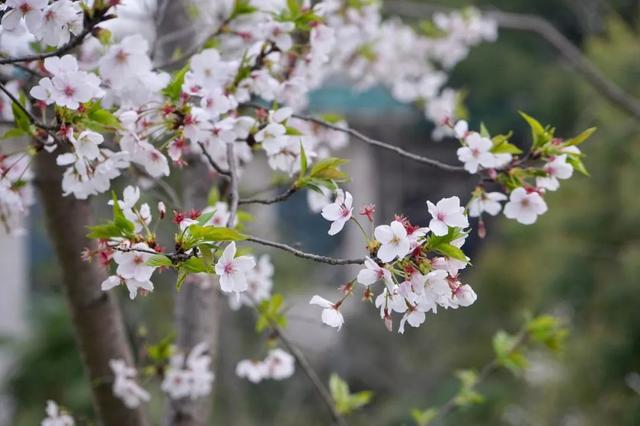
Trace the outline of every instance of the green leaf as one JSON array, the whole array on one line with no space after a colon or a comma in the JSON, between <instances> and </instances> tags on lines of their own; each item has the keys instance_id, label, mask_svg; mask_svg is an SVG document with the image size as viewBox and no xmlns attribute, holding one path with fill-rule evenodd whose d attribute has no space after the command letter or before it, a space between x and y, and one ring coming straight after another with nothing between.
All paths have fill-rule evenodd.
<instances>
[{"instance_id":1,"label":"green leaf","mask_svg":"<svg viewBox=\"0 0 640 426\"><path fill-rule=\"evenodd\" d=\"M91 121L100 125L107 128L120 128L120 123L118 119L109 111L105 109L98 109L89 112L87 116Z\"/></svg>"},{"instance_id":2,"label":"green leaf","mask_svg":"<svg viewBox=\"0 0 640 426\"><path fill-rule=\"evenodd\" d=\"M184 283L188 274L188 273L185 269L181 268L178 270L178 274L176 284L176 289L179 291L181 287Z\"/></svg>"},{"instance_id":3,"label":"green leaf","mask_svg":"<svg viewBox=\"0 0 640 426\"><path fill-rule=\"evenodd\" d=\"M231 14L229 19L232 20L243 14L249 14L255 12L257 8L251 5L249 0L236 0L235 3L234 8Z\"/></svg>"},{"instance_id":4,"label":"green leaf","mask_svg":"<svg viewBox=\"0 0 640 426\"><path fill-rule=\"evenodd\" d=\"M493 345L496 356L497 362L510 370L515 374L519 374L527 365L527 359L521 352L517 350L517 337L509 334L501 330L496 333L493 339Z\"/></svg>"},{"instance_id":5,"label":"green leaf","mask_svg":"<svg viewBox=\"0 0 640 426\"><path fill-rule=\"evenodd\" d=\"M124 214L118 202L115 192L112 192L113 210L114 220L114 224L122 230L126 234L131 234L134 232L135 228L134 224L127 219Z\"/></svg>"},{"instance_id":6,"label":"green leaf","mask_svg":"<svg viewBox=\"0 0 640 426\"><path fill-rule=\"evenodd\" d=\"M559 352L563 349L565 340L568 335L568 331L560 322L558 318L548 315L543 315L534 318L527 322L526 329L529 337L533 342L541 344L552 351Z\"/></svg>"},{"instance_id":7,"label":"green leaf","mask_svg":"<svg viewBox=\"0 0 640 426\"><path fill-rule=\"evenodd\" d=\"M7 131L2 135L1 139L9 139L21 137L26 136L28 136L30 133L20 128L12 128Z\"/></svg>"},{"instance_id":8,"label":"green leaf","mask_svg":"<svg viewBox=\"0 0 640 426\"><path fill-rule=\"evenodd\" d=\"M28 115L13 101L11 105L15 121L16 127L30 134L31 121Z\"/></svg>"},{"instance_id":9,"label":"green leaf","mask_svg":"<svg viewBox=\"0 0 640 426\"><path fill-rule=\"evenodd\" d=\"M337 374L333 373L330 377L329 384L330 393L335 403L336 409L341 415L347 415L369 403L373 397L373 392L366 390L355 393L351 393L346 382L340 378Z\"/></svg>"},{"instance_id":10,"label":"green leaf","mask_svg":"<svg viewBox=\"0 0 640 426\"><path fill-rule=\"evenodd\" d=\"M587 129L582 132L577 136L573 138L566 141L565 144L567 146L576 146L581 144L587 140L597 129L598 128L593 127L588 129Z\"/></svg>"},{"instance_id":11,"label":"green leaf","mask_svg":"<svg viewBox=\"0 0 640 426\"><path fill-rule=\"evenodd\" d=\"M580 156L576 155L571 155L571 154L567 156L567 162L577 171L586 176L589 176L589 173L581 159Z\"/></svg>"},{"instance_id":12,"label":"green leaf","mask_svg":"<svg viewBox=\"0 0 640 426\"><path fill-rule=\"evenodd\" d=\"M155 254L157 255L152 255L145 263L145 265L155 267L169 267L173 265L173 264L170 258L164 255L160 254Z\"/></svg>"},{"instance_id":13,"label":"green leaf","mask_svg":"<svg viewBox=\"0 0 640 426\"><path fill-rule=\"evenodd\" d=\"M209 206L213 206L220 200L220 196L218 188L214 185L209 192L207 202Z\"/></svg>"},{"instance_id":14,"label":"green leaf","mask_svg":"<svg viewBox=\"0 0 640 426\"><path fill-rule=\"evenodd\" d=\"M300 144L300 172L299 174L300 178L304 177L306 174L308 166L308 162L305 150L303 145L301 141Z\"/></svg>"},{"instance_id":15,"label":"green leaf","mask_svg":"<svg viewBox=\"0 0 640 426\"><path fill-rule=\"evenodd\" d=\"M309 173L309 177L326 180L330 180L342 182L347 180L348 178L347 174L338 169L339 167L347 162L347 160L339 158L330 157L319 161L312 167Z\"/></svg>"},{"instance_id":16,"label":"green leaf","mask_svg":"<svg viewBox=\"0 0 640 426\"><path fill-rule=\"evenodd\" d=\"M213 268L211 264L207 264L202 258L192 257L183 262L181 266L190 273L200 273L205 272L209 273L213 272Z\"/></svg>"},{"instance_id":17,"label":"green leaf","mask_svg":"<svg viewBox=\"0 0 640 426\"><path fill-rule=\"evenodd\" d=\"M215 210L207 213L205 213L200 215L197 220L197 224L204 226L215 214Z\"/></svg>"},{"instance_id":18,"label":"green leaf","mask_svg":"<svg viewBox=\"0 0 640 426\"><path fill-rule=\"evenodd\" d=\"M552 138L552 134L545 129L540 123L539 121L523 112L520 112L520 114L529 125L531 129L532 139L534 147L540 147L544 145L549 142Z\"/></svg>"},{"instance_id":19,"label":"green leaf","mask_svg":"<svg viewBox=\"0 0 640 426\"><path fill-rule=\"evenodd\" d=\"M411 414L412 418L417 425L418 426L427 426L437 417L438 411L436 408L430 408L426 410L412 409Z\"/></svg>"},{"instance_id":20,"label":"green leaf","mask_svg":"<svg viewBox=\"0 0 640 426\"><path fill-rule=\"evenodd\" d=\"M194 224L189 226L188 230L191 236L197 240L214 241L238 241L245 240L247 237L234 229L225 227L203 226Z\"/></svg>"},{"instance_id":21,"label":"green leaf","mask_svg":"<svg viewBox=\"0 0 640 426\"><path fill-rule=\"evenodd\" d=\"M260 303L257 308L259 315L256 325L256 331L260 332L272 326L272 324L276 324L281 327L286 327L286 318L283 313L284 297L280 294L275 294L270 298L261 302Z\"/></svg>"},{"instance_id":22,"label":"green leaf","mask_svg":"<svg viewBox=\"0 0 640 426\"><path fill-rule=\"evenodd\" d=\"M163 94L170 99L175 102L179 100L183 85L185 76L191 65L187 63L176 73L171 81L162 91Z\"/></svg>"}]
</instances>

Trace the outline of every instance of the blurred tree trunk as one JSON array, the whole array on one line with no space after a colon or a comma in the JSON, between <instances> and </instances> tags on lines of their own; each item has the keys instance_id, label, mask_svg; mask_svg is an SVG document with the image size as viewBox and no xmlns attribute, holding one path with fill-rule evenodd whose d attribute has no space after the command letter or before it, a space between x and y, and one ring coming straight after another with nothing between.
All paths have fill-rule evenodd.
<instances>
[{"instance_id":1,"label":"blurred tree trunk","mask_svg":"<svg viewBox=\"0 0 640 426\"><path fill-rule=\"evenodd\" d=\"M112 392L113 374L109 366L109 360L120 358L132 366L133 358L123 324L121 313L113 294L101 291L100 284L106 277L105 271L96 263L85 262L81 258L81 251L87 247L94 248L94 242L85 237L91 217L90 203L86 200L77 200L73 196L63 197L61 188L62 168L56 165L55 156L42 150L35 158L35 184L39 192L50 237L62 271L63 285L73 324L78 345L90 382L95 410L102 423L108 426L145 426L149 424L142 407L135 409L128 409Z\"/></svg>"},{"instance_id":2,"label":"blurred tree trunk","mask_svg":"<svg viewBox=\"0 0 640 426\"><path fill-rule=\"evenodd\" d=\"M208 282L208 286L204 288L201 284L188 282L183 285L176 295L175 304L175 323L177 336L176 343L177 349L186 354L196 345L202 342L207 342L213 365L217 349L220 310L218 293L213 282ZM191 2L187 0L160 0L159 5L159 14L156 20L157 34L161 36L175 34L173 38L165 37L166 42L158 45L157 57L161 63L171 58L175 51L186 51L195 41L197 18L190 17L188 11ZM183 209L201 209L205 207L212 182L207 168L196 154L188 157L189 165L183 169L182 180ZM175 401L168 398L166 418L164 422L166 426L190 426L205 425L211 411L212 395L194 400L186 398Z\"/></svg>"}]
</instances>

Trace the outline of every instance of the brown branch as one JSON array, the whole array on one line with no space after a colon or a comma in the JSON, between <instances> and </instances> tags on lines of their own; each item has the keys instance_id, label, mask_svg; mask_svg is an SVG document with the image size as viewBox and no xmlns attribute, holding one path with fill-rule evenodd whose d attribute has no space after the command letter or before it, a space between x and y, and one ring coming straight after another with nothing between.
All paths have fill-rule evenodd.
<instances>
[{"instance_id":1,"label":"brown branch","mask_svg":"<svg viewBox=\"0 0 640 426\"><path fill-rule=\"evenodd\" d=\"M85 24L83 30L78 34L73 37L64 45L52 51L43 53L28 55L12 58L0 58L0 65L11 64L22 62L28 62L45 59L49 57L58 56L62 55L70 51L74 48L82 44L86 36L90 34L98 24L112 18L112 16L106 14L110 6L108 6L102 10L94 10L94 16L89 20L85 14Z\"/></svg>"},{"instance_id":2,"label":"brown branch","mask_svg":"<svg viewBox=\"0 0 640 426\"><path fill-rule=\"evenodd\" d=\"M284 201L297 192L298 188L294 185L293 185L284 192L272 198L266 199L254 198L240 199L239 202L240 205L249 204L259 204L268 205L273 204Z\"/></svg>"},{"instance_id":3,"label":"brown branch","mask_svg":"<svg viewBox=\"0 0 640 426\"><path fill-rule=\"evenodd\" d=\"M500 27L513 30L531 32L537 34L560 53L574 70L581 74L584 79L602 96L617 108L640 120L640 100L629 95L627 91L619 86L605 75L565 36L548 21L540 16L505 12L494 10L481 11L485 17L495 20ZM432 15L437 12L449 12L454 9L413 1L397 0L385 2L385 11L412 18L419 18Z\"/></svg>"},{"instance_id":4,"label":"brown branch","mask_svg":"<svg viewBox=\"0 0 640 426\"><path fill-rule=\"evenodd\" d=\"M472 391L502 367L498 359L494 358L482 367L474 383L470 388ZM438 424L445 417L458 409L459 405L457 401L457 394L455 394L441 407L439 408L436 417L431 421L435 424ZM518 334L514 343L509 352L512 353L521 347L527 340L529 336L525 328L518 333Z\"/></svg>"},{"instance_id":5,"label":"brown branch","mask_svg":"<svg viewBox=\"0 0 640 426\"><path fill-rule=\"evenodd\" d=\"M342 127L314 117L298 114L292 114L293 117L316 124L323 127L348 134L358 140L367 144L393 152L401 156L412 160L422 164L426 164L446 171L467 173L462 166L456 166L448 164L426 157L411 153L400 148L378 140L373 139L354 129ZM243 103L241 106L257 109L266 109L264 106L252 103Z\"/></svg>"},{"instance_id":6,"label":"brown branch","mask_svg":"<svg viewBox=\"0 0 640 426\"><path fill-rule=\"evenodd\" d=\"M235 221L239 203L239 186L236 163L236 158L234 150L234 145L231 143L227 143L227 159L229 166L229 175L230 179L229 192L229 219L228 217L227 227L233 227Z\"/></svg>"},{"instance_id":7,"label":"brown branch","mask_svg":"<svg viewBox=\"0 0 640 426\"><path fill-rule=\"evenodd\" d=\"M271 326L276 335L285 347L292 355L309 380L320 397L330 412L334 424L340 426L346 426L347 423L343 416L337 411L335 402L327 389L300 349L286 336L277 324L272 323Z\"/></svg>"},{"instance_id":8,"label":"brown branch","mask_svg":"<svg viewBox=\"0 0 640 426\"><path fill-rule=\"evenodd\" d=\"M329 411L331 415L334 424L338 426L346 426L347 424L343 416L338 411L334 400L322 381L319 377L302 352L284 333L278 323L268 316L266 316L269 326L277 338L281 341L283 345L291 354L300 368L301 368L313 386L315 390ZM250 306L254 309L254 313L259 317L261 315L257 302L249 293L245 293L251 302Z\"/></svg>"},{"instance_id":9,"label":"brown branch","mask_svg":"<svg viewBox=\"0 0 640 426\"><path fill-rule=\"evenodd\" d=\"M4 84L0 83L0 90L24 113L28 117L32 124L39 128L48 131L46 132L57 130L57 126L49 126L42 123L29 111L25 108L17 98L6 88Z\"/></svg>"},{"instance_id":10,"label":"brown branch","mask_svg":"<svg viewBox=\"0 0 640 426\"><path fill-rule=\"evenodd\" d=\"M333 265L364 264L364 258L350 259L345 259L335 258L304 252L286 244L267 240L253 236L249 236L246 240L252 242L262 245L279 249L290 253L297 257L298 257L314 261L319 263L323 263Z\"/></svg>"},{"instance_id":11,"label":"brown branch","mask_svg":"<svg viewBox=\"0 0 640 426\"><path fill-rule=\"evenodd\" d=\"M219 165L214 160L206 149L206 148L202 142L198 142L203 154L206 158L209 164L216 172L225 178L228 179L230 178L230 172L229 170L225 170Z\"/></svg>"}]
</instances>

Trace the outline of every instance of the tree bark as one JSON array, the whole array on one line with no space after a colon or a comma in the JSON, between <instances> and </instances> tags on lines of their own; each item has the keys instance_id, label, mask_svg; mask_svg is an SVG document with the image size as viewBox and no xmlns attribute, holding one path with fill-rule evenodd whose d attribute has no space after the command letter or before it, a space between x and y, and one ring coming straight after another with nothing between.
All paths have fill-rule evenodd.
<instances>
[{"instance_id":1,"label":"tree bark","mask_svg":"<svg viewBox=\"0 0 640 426\"><path fill-rule=\"evenodd\" d=\"M212 278L207 278L209 286L186 282L176 294L175 307L176 346L181 352L187 354L195 345L206 341L214 366L218 345L219 323L220 312L219 305L219 296ZM157 34L163 38L163 43L155 45L156 63L161 63L172 57L176 50L186 51L196 42L198 18L188 15L189 0L160 0L156 22ZM205 207L212 182L207 168L198 156L194 154L187 159L189 165L184 168L182 176L183 209L201 209ZM212 395L194 400L186 398L179 400L167 399L167 410L164 420L165 426L200 426L206 424L211 411ZM199 148L194 144L194 151Z\"/></svg>"},{"instance_id":2,"label":"tree bark","mask_svg":"<svg viewBox=\"0 0 640 426\"><path fill-rule=\"evenodd\" d=\"M187 354L197 343L207 342L213 365L217 354L218 344L220 309L219 305L220 299L213 277L207 277L208 285L204 286L198 283L185 283L177 293L175 303L175 323L177 334L176 345L180 351ZM207 168L199 159L193 158L190 165L184 169L182 180L183 193L185 208L201 209L207 205L208 193L211 187L211 180ZM195 400L185 399L176 401L168 400L168 410L165 422L166 426L196 426L208 424L207 419L211 411L212 400L211 396Z\"/></svg>"},{"instance_id":3,"label":"tree bark","mask_svg":"<svg viewBox=\"0 0 640 426\"><path fill-rule=\"evenodd\" d=\"M112 392L113 374L109 366L109 360L119 358L131 365L133 357L126 335L120 310L113 294L100 291L100 284L106 277L106 273L98 264L86 262L81 259L81 253L84 248L94 246L93 241L86 238L86 226L90 224L91 214L90 203L86 200L78 200L71 196L63 197L61 188L62 168L56 165L55 156L42 150L35 158L35 184L39 192L50 237L62 271L63 285L78 345L91 386L93 401L97 416L106 426L145 426L149 424L143 408L128 409Z\"/></svg>"}]
</instances>

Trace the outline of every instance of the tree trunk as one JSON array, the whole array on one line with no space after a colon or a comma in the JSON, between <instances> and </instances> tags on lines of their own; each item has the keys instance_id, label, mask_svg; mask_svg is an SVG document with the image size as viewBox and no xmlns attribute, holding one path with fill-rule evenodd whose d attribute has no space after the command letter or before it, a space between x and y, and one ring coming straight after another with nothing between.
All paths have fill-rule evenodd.
<instances>
[{"instance_id":1,"label":"tree trunk","mask_svg":"<svg viewBox=\"0 0 640 426\"><path fill-rule=\"evenodd\" d=\"M56 165L55 156L44 151L35 156L35 184L39 192L50 237L62 271L63 285L74 328L78 346L90 381L95 411L105 426L145 426L149 424L143 409L128 409L112 392L113 374L109 366L109 360L118 358L123 359L131 366L133 358L123 324L121 313L113 294L100 291L100 284L106 277L106 273L98 264L86 262L81 259L81 253L84 248L94 246L93 242L86 238L86 226L90 224L91 213L90 202L76 199L71 196L63 197L61 188L62 168Z\"/></svg>"},{"instance_id":2,"label":"tree trunk","mask_svg":"<svg viewBox=\"0 0 640 426\"><path fill-rule=\"evenodd\" d=\"M194 283L186 282L176 294L175 305L176 347L186 355L195 345L206 341L214 366L218 346L219 316L220 318L219 296L214 283L210 281L208 288ZM161 63L171 58L175 51L188 51L197 41L198 18L188 14L189 0L159 0L158 5L161 12L156 18L157 34L164 39L162 44L156 44L156 62ZM183 209L201 209L205 207L212 182L207 168L197 155L189 155L189 165L184 168L182 176ZM194 400L186 398L177 401L168 399L166 415L164 421L165 426L198 426L207 424L212 404L212 395ZM194 143L194 149L199 149Z\"/></svg>"},{"instance_id":3,"label":"tree trunk","mask_svg":"<svg viewBox=\"0 0 640 426\"><path fill-rule=\"evenodd\" d=\"M185 283L177 293L175 303L175 319L177 335L176 345L180 351L187 354L197 343L207 342L213 365L217 354L218 344L220 310L219 306L220 298L213 278L207 278L208 282L206 287L196 283ZM208 193L211 187L211 180L206 166L198 158L192 158L189 165L184 169L182 180L184 203L186 209L201 209L206 206ZM167 417L164 423L168 426L188 426L205 425L211 411L212 395L195 400L183 399L176 401L169 400Z\"/></svg>"}]
</instances>

